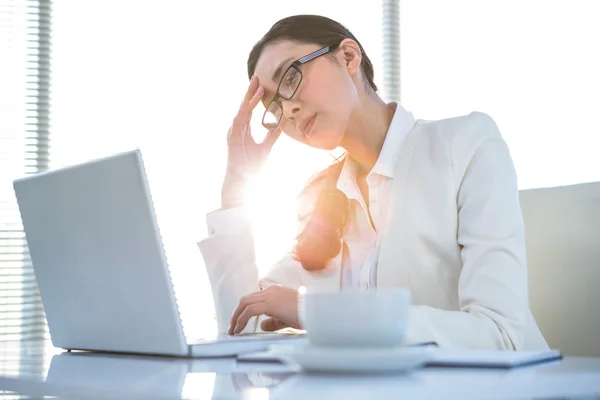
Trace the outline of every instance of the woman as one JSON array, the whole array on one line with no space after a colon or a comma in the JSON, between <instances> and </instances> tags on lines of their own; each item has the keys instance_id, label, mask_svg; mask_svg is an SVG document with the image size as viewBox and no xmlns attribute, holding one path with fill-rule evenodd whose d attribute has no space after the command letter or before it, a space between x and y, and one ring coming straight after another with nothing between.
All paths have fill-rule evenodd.
<instances>
[{"instance_id":1,"label":"woman","mask_svg":"<svg viewBox=\"0 0 600 400\"><path fill-rule=\"evenodd\" d=\"M248 58L249 89L228 133L228 166L222 190L222 209L207 215L210 236L199 244L211 282L220 332L239 333L260 330L271 331L287 327L300 328L297 306L297 290L300 286L338 289L352 287L368 290L393 287L409 287L413 299L406 336L408 342L436 341L440 346L526 350L548 349L529 309L524 231L515 173L509 152L493 120L482 112L435 122L416 121L397 103L386 104L377 94L371 62L356 38L341 24L321 16L294 16L278 21L254 47ZM294 251L274 265L269 274L259 282L249 224L243 212L243 190L249 176L260 168L281 132L304 144L329 151L340 146L347 151L344 158L313 178L299 196L301 229ZM255 143L250 135L249 118L260 100L266 107L262 125L269 131L263 143Z\"/></svg>"}]
</instances>

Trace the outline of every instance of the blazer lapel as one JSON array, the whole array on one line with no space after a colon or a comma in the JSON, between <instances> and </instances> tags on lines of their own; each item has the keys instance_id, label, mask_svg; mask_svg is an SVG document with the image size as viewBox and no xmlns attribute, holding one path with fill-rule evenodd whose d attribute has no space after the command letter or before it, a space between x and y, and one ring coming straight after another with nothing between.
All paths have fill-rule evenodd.
<instances>
[{"instance_id":1,"label":"blazer lapel","mask_svg":"<svg viewBox=\"0 0 600 400\"><path fill-rule=\"evenodd\" d=\"M402 216L404 213L404 199L406 191L406 182L409 171L414 148L418 137L419 125L417 124L413 128L407 137L401 150L399 156L394 172L391 197L387 212L386 223L380 245L380 250L378 261L376 280L378 288L405 287L409 287L409 279L402 263L404 247L402 245Z\"/></svg>"}]
</instances>

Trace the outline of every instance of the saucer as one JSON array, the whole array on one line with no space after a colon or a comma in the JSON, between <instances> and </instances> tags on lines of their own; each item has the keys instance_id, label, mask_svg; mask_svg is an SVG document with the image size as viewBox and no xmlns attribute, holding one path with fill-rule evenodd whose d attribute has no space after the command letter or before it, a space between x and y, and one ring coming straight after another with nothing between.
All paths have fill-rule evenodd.
<instances>
[{"instance_id":1,"label":"saucer","mask_svg":"<svg viewBox=\"0 0 600 400\"><path fill-rule=\"evenodd\" d=\"M300 366L304 371L313 372L363 373L386 372L407 372L421 367L432 358L432 348L427 346L411 346L372 348L318 347L307 342L294 345L279 344L270 346L270 353L282 361Z\"/></svg>"}]
</instances>

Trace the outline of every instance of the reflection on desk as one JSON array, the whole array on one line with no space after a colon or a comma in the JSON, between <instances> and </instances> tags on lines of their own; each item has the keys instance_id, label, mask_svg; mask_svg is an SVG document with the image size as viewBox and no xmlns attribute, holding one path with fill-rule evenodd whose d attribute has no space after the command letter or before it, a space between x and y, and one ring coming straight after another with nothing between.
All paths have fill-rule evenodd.
<instances>
[{"instance_id":1,"label":"reflection on desk","mask_svg":"<svg viewBox=\"0 0 600 400\"><path fill-rule=\"evenodd\" d=\"M82 352L66 353L47 344L0 342L0 389L34 397L52 396L74 399L102 399L111 398L146 399L262 399L277 400L310 399L368 399L401 398L420 399L443 398L471 399L544 398L596 398L600 393L600 358L566 357L558 362L509 370L470 368L425 368L409 374L375 374L367 375L305 374L283 364L273 363L239 362L233 358L185 359L181 358L114 355Z\"/></svg>"},{"instance_id":2,"label":"reflection on desk","mask_svg":"<svg viewBox=\"0 0 600 400\"><path fill-rule=\"evenodd\" d=\"M273 388L295 373L291 368L280 364L262 364L254 365L246 363L240 366L234 358L195 359L166 358L135 356L113 355L81 352L65 352L52 357L45 382L48 388L56 388L56 394L74 396L94 394L94 396L148 398L230 398L250 389L260 388L267 389Z\"/></svg>"},{"instance_id":3,"label":"reflection on desk","mask_svg":"<svg viewBox=\"0 0 600 400\"><path fill-rule=\"evenodd\" d=\"M459 368L443 368L429 367L410 374L399 374L347 375L321 374L298 374L286 380L269 392L269 400L317 398L343 398L342 393L351 394L353 398L380 399L388 398L393 399L484 399L549 398L572 397L586 399L595 399L600 393L600 358L566 358L560 361L508 370L499 369Z\"/></svg>"}]
</instances>

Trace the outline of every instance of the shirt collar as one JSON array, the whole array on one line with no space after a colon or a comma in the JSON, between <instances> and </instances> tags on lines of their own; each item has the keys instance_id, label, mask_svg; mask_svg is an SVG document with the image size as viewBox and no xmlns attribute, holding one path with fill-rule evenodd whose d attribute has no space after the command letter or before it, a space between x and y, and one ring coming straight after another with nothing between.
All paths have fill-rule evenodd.
<instances>
[{"instance_id":1,"label":"shirt collar","mask_svg":"<svg viewBox=\"0 0 600 400\"><path fill-rule=\"evenodd\" d=\"M393 178L395 168L404 140L416 122L412 114L404 109L399 103L393 103L395 106L395 111L378 158L369 175L374 174L378 174L389 178ZM340 176L337 183L337 188L346 193L349 185L348 182L352 182L356 180L356 176L357 166L355 161L349 157L346 157Z\"/></svg>"},{"instance_id":2,"label":"shirt collar","mask_svg":"<svg viewBox=\"0 0 600 400\"><path fill-rule=\"evenodd\" d=\"M408 134L415 124L415 120L412 114L406 111L400 104L396 103L396 109L387 133L379 156L370 174L377 174L385 176L389 178L393 178L394 172L403 143Z\"/></svg>"}]
</instances>

